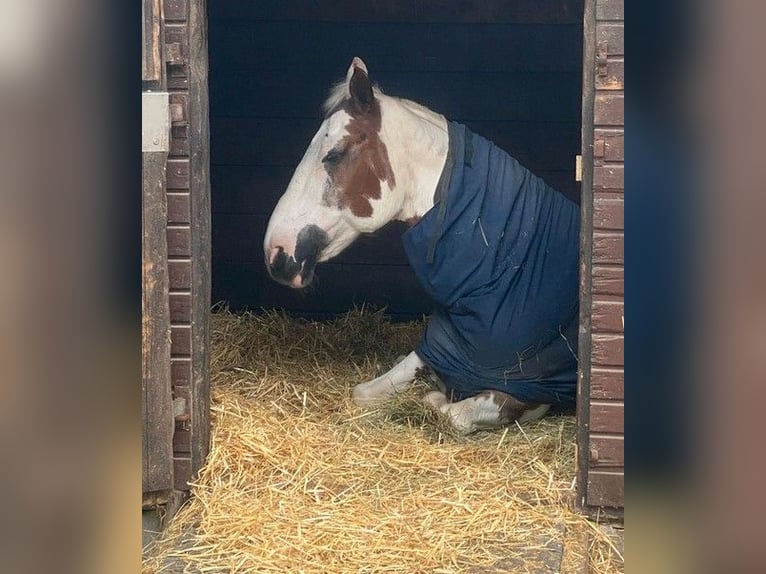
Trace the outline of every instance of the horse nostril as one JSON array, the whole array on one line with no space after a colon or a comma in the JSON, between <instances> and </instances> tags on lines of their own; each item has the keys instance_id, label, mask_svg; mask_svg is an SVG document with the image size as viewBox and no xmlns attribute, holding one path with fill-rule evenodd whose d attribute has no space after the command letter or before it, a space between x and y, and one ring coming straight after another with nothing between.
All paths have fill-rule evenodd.
<instances>
[{"instance_id":1,"label":"horse nostril","mask_svg":"<svg viewBox=\"0 0 766 574\"><path fill-rule=\"evenodd\" d=\"M270 247L266 254L266 261L269 266L273 266L276 258L279 253L284 251L283 246L277 246L273 247Z\"/></svg>"}]
</instances>

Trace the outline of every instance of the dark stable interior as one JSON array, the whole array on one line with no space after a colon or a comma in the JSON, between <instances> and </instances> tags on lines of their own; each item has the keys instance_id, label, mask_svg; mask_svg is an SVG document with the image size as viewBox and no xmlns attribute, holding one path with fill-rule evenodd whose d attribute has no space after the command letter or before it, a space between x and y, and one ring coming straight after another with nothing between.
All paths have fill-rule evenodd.
<instances>
[{"instance_id":1,"label":"dark stable interior","mask_svg":"<svg viewBox=\"0 0 766 574\"><path fill-rule=\"evenodd\" d=\"M353 56L360 56L367 64L372 79L388 94L414 100L490 139L571 199L578 202L579 184L575 180L575 157L580 151L582 44L582 0L462 1L426 0L422 2L288 1L237 2L233 0L209 2L209 32L213 266L213 302L225 301L233 310L280 308L297 315L320 317L342 313L356 305L384 307L394 319L410 318L430 312L430 305L407 262L399 238L405 225L393 223L371 236L364 236L335 260L318 266L315 284L300 293L271 281L263 263L262 241L269 216L322 119L321 105L331 85L344 76Z\"/></svg>"}]
</instances>

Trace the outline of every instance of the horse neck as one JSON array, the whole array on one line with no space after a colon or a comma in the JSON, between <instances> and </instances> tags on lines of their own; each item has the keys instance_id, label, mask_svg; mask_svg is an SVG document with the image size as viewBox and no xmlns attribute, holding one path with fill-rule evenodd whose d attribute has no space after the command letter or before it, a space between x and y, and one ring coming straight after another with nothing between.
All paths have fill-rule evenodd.
<instances>
[{"instance_id":1,"label":"horse neck","mask_svg":"<svg viewBox=\"0 0 766 574\"><path fill-rule=\"evenodd\" d=\"M449 143L446 118L414 102L383 96L382 108L384 121L382 127L383 135L387 141L388 152L396 179L396 193L403 196L402 206L395 219L410 223L415 222L434 206L434 193L445 163Z\"/></svg>"}]
</instances>

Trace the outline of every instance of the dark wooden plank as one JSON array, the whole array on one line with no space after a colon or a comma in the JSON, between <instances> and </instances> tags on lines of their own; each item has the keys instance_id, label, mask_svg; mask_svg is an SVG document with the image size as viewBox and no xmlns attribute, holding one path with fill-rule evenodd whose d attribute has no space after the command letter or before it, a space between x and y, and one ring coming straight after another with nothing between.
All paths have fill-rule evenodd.
<instances>
[{"instance_id":1,"label":"dark wooden plank","mask_svg":"<svg viewBox=\"0 0 766 574\"><path fill-rule=\"evenodd\" d=\"M164 12L166 21L185 21L187 18L188 4L188 0L164 0Z\"/></svg>"},{"instance_id":2,"label":"dark wooden plank","mask_svg":"<svg viewBox=\"0 0 766 574\"><path fill-rule=\"evenodd\" d=\"M169 293L170 322L174 324L191 324L191 312L192 298L190 293Z\"/></svg>"},{"instance_id":3,"label":"dark wooden plank","mask_svg":"<svg viewBox=\"0 0 766 574\"><path fill-rule=\"evenodd\" d=\"M595 90L594 65L586 64L582 68L581 123L581 160L582 173L580 243L580 284L579 288L580 308L579 314L580 332L578 340L578 389L576 401L576 411L578 423L576 438L577 449L576 474L576 509L583 510L587 501L588 445L588 426L583 422L589 420L590 405L591 361L591 308L595 277L592 268L593 235L592 231L593 215L594 118L594 104ZM595 32L595 0L583 0L583 61L587 63L595 62L596 53Z\"/></svg>"},{"instance_id":4,"label":"dark wooden plank","mask_svg":"<svg viewBox=\"0 0 766 574\"><path fill-rule=\"evenodd\" d=\"M183 401L183 407L182 412L174 411L176 422L176 433L179 427L183 427L188 421L188 417L190 416L191 396L191 390L189 386L178 385L173 388L174 401L177 400Z\"/></svg>"},{"instance_id":5,"label":"dark wooden plank","mask_svg":"<svg viewBox=\"0 0 766 574\"><path fill-rule=\"evenodd\" d=\"M591 434L589 456L591 468L606 467L624 467L624 437L622 436Z\"/></svg>"},{"instance_id":6,"label":"dark wooden plank","mask_svg":"<svg viewBox=\"0 0 766 574\"><path fill-rule=\"evenodd\" d=\"M586 501L588 505L618 508L624 507L625 494L624 490L624 473L620 472L610 472L590 471L587 476L587 497Z\"/></svg>"},{"instance_id":7,"label":"dark wooden plank","mask_svg":"<svg viewBox=\"0 0 766 574\"><path fill-rule=\"evenodd\" d=\"M597 0L596 5L596 18L600 21L624 21L624 0Z\"/></svg>"},{"instance_id":8,"label":"dark wooden plank","mask_svg":"<svg viewBox=\"0 0 766 574\"><path fill-rule=\"evenodd\" d=\"M593 218L593 225L594 229L603 230L624 230L624 200L622 195L597 193L594 194Z\"/></svg>"},{"instance_id":9,"label":"dark wooden plank","mask_svg":"<svg viewBox=\"0 0 766 574\"><path fill-rule=\"evenodd\" d=\"M263 263L228 263L215 260L213 272L213 301L229 301L236 310L246 307L253 309L266 308L282 308L298 313L336 314L344 312L356 305L368 304L377 307L387 307L392 314L405 315L420 315L431 312L432 305L409 266L386 266L383 274L379 266L326 263L318 266L314 284L305 291L296 291L276 283L269 277Z\"/></svg>"},{"instance_id":10,"label":"dark wooden plank","mask_svg":"<svg viewBox=\"0 0 766 574\"><path fill-rule=\"evenodd\" d=\"M624 368L615 368L593 367L591 371L590 396L593 399L624 400Z\"/></svg>"},{"instance_id":11,"label":"dark wooden plank","mask_svg":"<svg viewBox=\"0 0 766 574\"><path fill-rule=\"evenodd\" d=\"M191 377L191 364L188 358L176 357L171 359L171 374L173 386L186 386L190 385Z\"/></svg>"},{"instance_id":12,"label":"dark wooden plank","mask_svg":"<svg viewBox=\"0 0 766 574\"><path fill-rule=\"evenodd\" d=\"M597 43L605 42L607 47L607 56L624 56L624 23L600 22L596 25Z\"/></svg>"},{"instance_id":13,"label":"dark wooden plank","mask_svg":"<svg viewBox=\"0 0 766 574\"><path fill-rule=\"evenodd\" d=\"M171 135L170 156L173 158L181 158L188 157L189 151L188 130L188 126L183 126L181 127L175 127L171 128Z\"/></svg>"},{"instance_id":14,"label":"dark wooden plank","mask_svg":"<svg viewBox=\"0 0 766 574\"><path fill-rule=\"evenodd\" d=\"M188 224L190 221L190 199L188 193L170 193L167 195L168 215L168 224Z\"/></svg>"},{"instance_id":15,"label":"dark wooden plank","mask_svg":"<svg viewBox=\"0 0 766 574\"><path fill-rule=\"evenodd\" d=\"M624 404L620 402L600 402L592 401L590 409L590 433L607 433L624 434Z\"/></svg>"},{"instance_id":16,"label":"dark wooden plank","mask_svg":"<svg viewBox=\"0 0 766 574\"><path fill-rule=\"evenodd\" d=\"M591 337L591 363L594 365L620 367L624 366L624 336L616 334L603 334L594 332Z\"/></svg>"},{"instance_id":17,"label":"dark wooden plank","mask_svg":"<svg viewBox=\"0 0 766 574\"><path fill-rule=\"evenodd\" d=\"M609 164L608 165L596 166L594 169L594 189L597 191L624 191L624 165Z\"/></svg>"},{"instance_id":18,"label":"dark wooden plank","mask_svg":"<svg viewBox=\"0 0 766 574\"><path fill-rule=\"evenodd\" d=\"M605 93L597 93L595 97L594 108L594 121L596 125L603 126L624 126L624 95L607 92Z\"/></svg>"},{"instance_id":19,"label":"dark wooden plank","mask_svg":"<svg viewBox=\"0 0 766 574\"><path fill-rule=\"evenodd\" d=\"M184 226L182 227L167 227L167 237L168 253L169 257L190 257L191 253L191 248L190 244L191 238L191 231L189 227Z\"/></svg>"},{"instance_id":20,"label":"dark wooden plank","mask_svg":"<svg viewBox=\"0 0 766 574\"><path fill-rule=\"evenodd\" d=\"M210 20L222 19L238 21L247 20L268 20L272 21L293 20L350 22L380 21L385 22L463 22L550 24L575 24L581 21L581 2L574 0L499 0L492 2L470 1L420 0L416 2L359 2L355 0L298 0L290 3L279 0L260 0L256 2L238 2L234 0L219 0L210 4Z\"/></svg>"},{"instance_id":21,"label":"dark wooden plank","mask_svg":"<svg viewBox=\"0 0 766 574\"><path fill-rule=\"evenodd\" d=\"M173 325L171 328L171 355L176 357L181 356L187 356L191 355L191 330L189 326Z\"/></svg>"},{"instance_id":22,"label":"dark wooden plank","mask_svg":"<svg viewBox=\"0 0 766 574\"><path fill-rule=\"evenodd\" d=\"M188 491L189 487L188 483L191 479L193 475L192 464L192 459L184 457L175 457L173 460L174 466L174 489L181 491Z\"/></svg>"},{"instance_id":23,"label":"dark wooden plank","mask_svg":"<svg viewBox=\"0 0 766 574\"><path fill-rule=\"evenodd\" d=\"M624 235L620 233L595 232L593 239L593 264L624 264Z\"/></svg>"},{"instance_id":24,"label":"dark wooden plank","mask_svg":"<svg viewBox=\"0 0 766 574\"><path fill-rule=\"evenodd\" d=\"M191 286L191 274L192 270L190 261L170 261L169 264L170 290L188 290Z\"/></svg>"},{"instance_id":25,"label":"dark wooden plank","mask_svg":"<svg viewBox=\"0 0 766 574\"><path fill-rule=\"evenodd\" d=\"M611 59L607 62L605 74L604 76L598 75L596 78L596 86L598 90L624 90L625 72L625 62L621 59L617 60Z\"/></svg>"},{"instance_id":26,"label":"dark wooden plank","mask_svg":"<svg viewBox=\"0 0 766 574\"><path fill-rule=\"evenodd\" d=\"M160 82L162 78L161 22L161 9L160 0L143 0L142 5L142 80L146 82Z\"/></svg>"},{"instance_id":27,"label":"dark wooden plank","mask_svg":"<svg viewBox=\"0 0 766 574\"><path fill-rule=\"evenodd\" d=\"M624 130L604 129L596 129L594 138L595 138L594 144L597 148L602 147L599 154L595 154L598 159L604 161L624 161Z\"/></svg>"},{"instance_id":28,"label":"dark wooden plank","mask_svg":"<svg viewBox=\"0 0 766 574\"><path fill-rule=\"evenodd\" d=\"M169 190L185 190L189 189L189 159L169 159L167 163L168 174L167 175L167 186Z\"/></svg>"},{"instance_id":29,"label":"dark wooden plank","mask_svg":"<svg viewBox=\"0 0 766 574\"><path fill-rule=\"evenodd\" d=\"M191 453L191 431L189 430L176 428L173 438L173 448L175 456L184 455L189 456Z\"/></svg>"},{"instance_id":30,"label":"dark wooden plank","mask_svg":"<svg viewBox=\"0 0 766 574\"><path fill-rule=\"evenodd\" d=\"M142 237L142 470L142 492L149 492L169 489L172 485L172 444L172 421L169 313L166 295L169 281L165 235L166 207L164 190L166 153L162 152L142 153L143 198Z\"/></svg>"},{"instance_id":31,"label":"dark wooden plank","mask_svg":"<svg viewBox=\"0 0 766 574\"><path fill-rule=\"evenodd\" d=\"M602 333L624 333L624 326L623 322L624 316L624 302L620 301L607 301L594 297L592 305L592 331Z\"/></svg>"},{"instance_id":32,"label":"dark wooden plank","mask_svg":"<svg viewBox=\"0 0 766 574\"><path fill-rule=\"evenodd\" d=\"M177 57L175 62L179 62L168 66L167 81L168 89L176 91L187 91L189 88L189 54L188 25L185 23L168 23L165 27L165 45L172 46Z\"/></svg>"},{"instance_id":33,"label":"dark wooden plank","mask_svg":"<svg viewBox=\"0 0 766 574\"><path fill-rule=\"evenodd\" d=\"M498 24L393 23L389 22L359 23L349 27L347 23L307 21L212 21L210 28L210 63L213 81L222 75L281 70L301 70L300 78L320 76L323 86L343 77L352 58L357 55L362 56L374 77L383 72L401 71L414 72L451 72L472 71L505 73L522 70L545 71L579 71L581 66L581 28L579 24L538 26Z\"/></svg>"},{"instance_id":34,"label":"dark wooden plank","mask_svg":"<svg viewBox=\"0 0 766 574\"><path fill-rule=\"evenodd\" d=\"M592 291L593 295L605 295L624 296L624 267L620 266L613 266L593 265L591 270L592 280Z\"/></svg>"},{"instance_id":35,"label":"dark wooden plank","mask_svg":"<svg viewBox=\"0 0 766 574\"><path fill-rule=\"evenodd\" d=\"M208 78L207 0L188 0L189 46L190 68L189 81L190 162L190 180L193 262L191 279L192 305L192 318L191 337L192 341L191 420L192 445L190 476L196 474L203 465L210 447L210 346L211 270L210 150Z\"/></svg>"},{"instance_id":36,"label":"dark wooden plank","mask_svg":"<svg viewBox=\"0 0 766 574\"><path fill-rule=\"evenodd\" d=\"M422 104L453 120L462 121L555 121L570 122L577 117L580 109L580 74L576 72L557 72L523 71L511 73L451 72L428 72L384 71L376 73L371 71L371 75L387 94L404 97ZM225 74L211 78L211 105L216 118L223 116L233 117L284 118L298 117L320 119L322 104L329 88L338 78L308 73L297 74L288 69L247 73ZM282 131L289 133L287 125ZM314 131L320 126L317 120Z\"/></svg>"}]
</instances>

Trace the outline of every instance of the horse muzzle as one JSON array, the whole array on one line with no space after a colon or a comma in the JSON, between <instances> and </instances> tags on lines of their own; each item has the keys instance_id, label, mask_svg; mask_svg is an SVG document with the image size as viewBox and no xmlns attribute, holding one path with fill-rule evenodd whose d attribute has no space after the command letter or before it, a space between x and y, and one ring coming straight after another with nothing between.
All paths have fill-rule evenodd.
<instances>
[{"instance_id":1,"label":"horse muzzle","mask_svg":"<svg viewBox=\"0 0 766 574\"><path fill-rule=\"evenodd\" d=\"M288 254L282 245L270 245L267 249L265 255L267 268L271 277L276 281L293 288L303 288L309 285L313 279L315 267L320 253L329 243L328 234L316 225L309 225L302 228L297 237L294 254Z\"/></svg>"}]
</instances>

